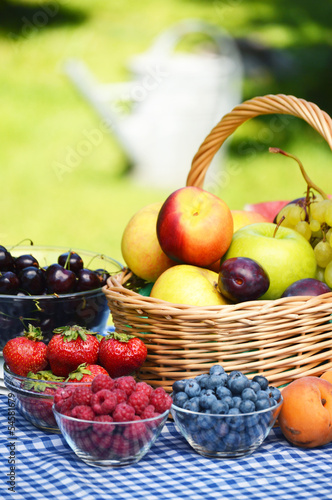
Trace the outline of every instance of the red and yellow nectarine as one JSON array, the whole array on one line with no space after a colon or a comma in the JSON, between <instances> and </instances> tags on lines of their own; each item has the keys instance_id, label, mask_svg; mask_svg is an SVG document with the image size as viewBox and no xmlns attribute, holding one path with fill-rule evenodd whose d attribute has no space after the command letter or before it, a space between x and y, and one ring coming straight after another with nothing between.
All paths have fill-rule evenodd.
<instances>
[{"instance_id":1,"label":"red and yellow nectarine","mask_svg":"<svg viewBox=\"0 0 332 500\"><path fill-rule=\"evenodd\" d=\"M332 369L330 369L328 370L322 374L320 378L326 380L331 383L332 383Z\"/></svg>"},{"instance_id":2,"label":"red and yellow nectarine","mask_svg":"<svg viewBox=\"0 0 332 500\"><path fill-rule=\"evenodd\" d=\"M157 235L161 247L168 257L178 262L203 267L207 267L222 257L227 250L231 242L233 234L233 220L230 209L225 202L218 197L198 187L189 186L179 189L172 193L165 201L159 213L157 223Z\"/></svg>"},{"instance_id":3,"label":"red and yellow nectarine","mask_svg":"<svg viewBox=\"0 0 332 500\"><path fill-rule=\"evenodd\" d=\"M332 441L332 384L326 380L318 377L310 376L305 376L292 382L282 390L283 404L278 419L281 431L288 441L297 446L307 448L312 448L324 445Z\"/></svg>"}]
</instances>

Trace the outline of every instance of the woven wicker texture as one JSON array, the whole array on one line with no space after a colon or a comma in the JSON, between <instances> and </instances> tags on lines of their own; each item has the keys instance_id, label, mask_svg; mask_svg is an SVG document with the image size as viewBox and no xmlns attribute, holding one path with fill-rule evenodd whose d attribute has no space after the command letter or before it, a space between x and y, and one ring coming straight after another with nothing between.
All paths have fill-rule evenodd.
<instances>
[{"instance_id":1,"label":"woven wicker texture","mask_svg":"<svg viewBox=\"0 0 332 500\"><path fill-rule=\"evenodd\" d=\"M173 304L141 295L123 286L132 275L128 269L119 274L110 277L104 289L116 329L120 331L135 334L146 342L148 349L148 357L139 374L139 378L155 387L162 386L169 392L174 381L184 378L191 378L208 371L211 366L217 363L222 364L226 371L240 370L247 374L263 373L273 385L280 387L299 377L310 375L320 376L323 372L332 367L332 292L316 297L296 297L267 301L260 300L222 306L198 307ZM258 115L280 113L293 115L303 119L323 136L332 150L332 119L314 104L292 96L278 95L269 95L249 100L236 107L221 119L203 142L193 160L186 185L203 186L205 175L212 159L225 140L244 122Z\"/></svg>"}]
</instances>

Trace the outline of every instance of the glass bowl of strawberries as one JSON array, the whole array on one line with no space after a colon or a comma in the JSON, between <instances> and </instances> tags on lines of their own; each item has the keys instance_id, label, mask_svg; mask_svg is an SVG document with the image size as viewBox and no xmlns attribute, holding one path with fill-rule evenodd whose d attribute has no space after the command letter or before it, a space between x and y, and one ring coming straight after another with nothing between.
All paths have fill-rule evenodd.
<instances>
[{"instance_id":1,"label":"glass bowl of strawberries","mask_svg":"<svg viewBox=\"0 0 332 500\"><path fill-rule=\"evenodd\" d=\"M167 420L172 403L172 399L161 387L154 389L148 384L144 382L136 382L132 376L124 376L114 379L107 375L99 374L93 380L90 387L75 388L68 386L63 389L59 388L54 397L53 411L58 425L67 443L78 457L89 465L103 467L117 467L126 466L136 463L148 452L159 436Z\"/></svg>"},{"instance_id":2,"label":"glass bowl of strawberries","mask_svg":"<svg viewBox=\"0 0 332 500\"><path fill-rule=\"evenodd\" d=\"M103 255L79 249L74 251L65 247L25 245L20 245L13 247L4 247L0 245L0 353L8 340L22 334L28 322L43 329L45 340L49 338L55 328L63 325L76 324L101 333L106 330L109 317L109 310L106 298L102 289L109 275L118 273L122 268L121 264L110 257Z\"/></svg>"}]
</instances>

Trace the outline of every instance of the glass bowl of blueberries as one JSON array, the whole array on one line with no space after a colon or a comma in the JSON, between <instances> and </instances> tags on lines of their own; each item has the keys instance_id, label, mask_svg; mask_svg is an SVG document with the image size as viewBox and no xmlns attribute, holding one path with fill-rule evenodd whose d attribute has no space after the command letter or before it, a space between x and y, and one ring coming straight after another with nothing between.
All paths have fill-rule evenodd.
<instances>
[{"instance_id":1,"label":"glass bowl of blueberries","mask_svg":"<svg viewBox=\"0 0 332 500\"><path fill-rule=\"evenodd\" d=\"M283 401L280 389L269 385L268 381L263 375L257 374L251 379L239 371L235 370L227 374L221 365L215 365L210 368L209 373L203 374L191 379L177 380L173 385L171 413L177 428L194 450L205 457L225 459L233 459L247 456L253 453L263 442L277 420Z\"/></svg>"},{"instance_id":2,"label":"glass bowl of blueberries","mask_svg":"<svg viewBox=\"0 0 332 500\"><path fill-rule=\"evenodd\" d=\"M105 333L109 316L109 309L106 297L102 290L108 277L121 271L122 265L110 257L83 250L74 250L63 247L24 245L20 245L11 248L0 246L0 353L8 340L23 334L28 323L41 328L46 343L50 339L55 328L65 325L79 325L96 332Z\"/></svg>"}]
</instances>

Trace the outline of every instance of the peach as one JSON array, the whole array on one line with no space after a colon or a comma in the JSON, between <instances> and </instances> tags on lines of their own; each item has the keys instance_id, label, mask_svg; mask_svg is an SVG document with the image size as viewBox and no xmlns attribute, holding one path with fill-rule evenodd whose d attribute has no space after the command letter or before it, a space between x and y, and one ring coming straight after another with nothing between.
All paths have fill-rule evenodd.
<instances>
[{"instance_id":1,"label":"peach","mask_svg":"<svg viewBox=\"0 0 332 500\"><path fill-rule=\"evenodd\" d=\"M158 277L167 269L175 264L162 250L157 239L156 226L158 214L163 202L157 202L146 206L133 215L124 230L121 243L121 249L123 258L127 266L139 277L149 282L155 282Z\"/></svg>"},{"instance_id":2,"label":"peach","mask_svg":"<svg viewBox=\"0 0 332 500\"><path fill-rule=\"evenodd\" d=\"M293 381L282 390L283 403L278 420L282 433L288 441L297 446L305 448L312 448L324 445L332 441L332 384L326 380L312 376L306 376Z\"/></svg>"},{"instance_id":3,"label":"peach","mask_svg":"<svg viewBox=\"0 0 332 500\"><path fill-rule=\"evenodd\" d=\"M238 210L231 210L234 226L234 232L235 232L240 228L246 225L247 225L258 222L269 222L269 219L263 215L257 212L252 211Z\"/></svg>"},{"instance_id":4,"label":"peach","mask_svg":"<svg viewBox=\"0 0 332 500\"><path fill-rule=\"evenodd\" d=\"M332 383L332 369L330 369L328 370L322 374L320 378L326 380L331 383Z\"/></svg>"},{"instance_id":5,"label":"peach","mask_svg":"<svg viewBox=\"0 0 332 500\"><path fill-rule=\"evenodd\" d=\"M168 257L182 264L187 264L202 267L207 267L221 258L227 250L231 242L233 234L233 220L230 209L225 202L218 197L198 187L188 186L179 189L172 193L165 201L159 213L157 223L157 235L161 247Z\"/></svg>"}]
</instances>

